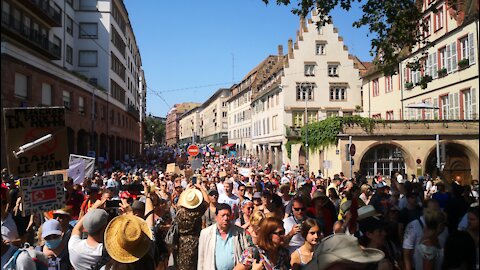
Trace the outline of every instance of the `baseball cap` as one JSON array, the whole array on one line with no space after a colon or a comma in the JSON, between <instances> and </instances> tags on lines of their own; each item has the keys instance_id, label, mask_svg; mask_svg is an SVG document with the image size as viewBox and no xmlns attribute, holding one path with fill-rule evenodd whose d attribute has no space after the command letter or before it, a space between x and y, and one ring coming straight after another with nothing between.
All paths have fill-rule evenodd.
<instances>
[{"instance_id":1,"label":"baseball cap","mask_svg":"<svg viewBox=\"0 0 480 270\"><path fill-rule=\"evenodd\" d=\"M101 209L92 209L84 216L83 225L86 231L90 234L95 233L104 228L105 226L108 222L108 214L105 210Z\"/></svg>"},{"instance_id":2,"label":"baseball cap","mask_svg":"<svg viewBox=\"0 0 480 270\"><path fill-rule=\"evenodd\" d=\"M356 237L349 235L338 233L339 234L334 234L324 238L314 251L313 258L305 267L306 270L322 270L326 269L333 264L339 262L351 262L363 264L378 262L386 256L381 250L372 248L361 248Z\"/></svg>"},{"instance_id":3,"label":"baseball cap","mask_svg":"<svg viewBox=\"0 0 480 270\"><path fill-rule=\"evenodd\" d=\"M260 192L255 192L253 195L253 199L261 199L262 197L262 193Z\"/></svg>"},{"instance_id":4,"label":"baseball cap","mask_svg":"<svg viewBox=\"0 0 480 270\"><path fill-rule=\"evenodd\" d=\"M42 228L42 238L44 238L51 235L62 235L61 225L59 221L55 219L50 219L43 223Z\"/></svg>"},{"instance_id":5,"label":"baseball cap","mask_svg":"<svg viewBox=\"0 0 480 270\"><path fill-rule=\"evenodd\" d=\"M219 194L217 190L215 189L211 189L208 191L208 195L211 196L215 195L218 196Z\"/></svg>"}]
</instances>

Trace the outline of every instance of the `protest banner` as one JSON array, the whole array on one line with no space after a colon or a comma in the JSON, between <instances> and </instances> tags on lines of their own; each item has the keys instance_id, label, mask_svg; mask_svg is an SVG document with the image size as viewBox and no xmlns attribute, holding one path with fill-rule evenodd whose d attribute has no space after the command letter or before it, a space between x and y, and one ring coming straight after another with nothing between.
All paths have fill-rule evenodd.
<instances>
[{"instance_id":1,"label":"protest banner","mask_svg":"<svg viewBox=\"0 0 480 270\"><path fill-rule=\"evenodd\" d=\"M68 159L67 132L65 124L65 109L62 107L56 107L38 108L34 107L32 108L4 108L4 126L6 137L7 160L9 171L14 175L21 177L28 177L48 171L60 170L68 168Z\"/></svg>"},{"instance_id":2,"label":"protest banner","mask_svg":"<svg viewBox=\"0 0 480 270\"><path fill-rule=\"evenodd\" d=\"M167 163L166 172L167 173L174 173L175 171L175 163L169 163L168 165Z\"/></svg>"},{"instance_id":3,"label":"protest banner","mask_svg":"<svg viewBox=\"0 0 480 270\"><path fill-rule=\"evenodd\" d=\"M83 160L84 164L85 176L90 178L93 177L94 172L95 168L95 158L90 157L86 156L77 155L73 154L70 154L69 159L69 167L71 167L71 165L77 163L78 160Z\"/></svg>"},{"instance_id":4,"label":"protest banner","mask_svg":"<svg viewBox=\"0 0 480 270\"><path fill-rule=\"evenodd\" d=\"M203 164L201 159L195 159L191 161L191 168L194 170L198 170L202 168Z\"/></svg>"},{"instance_id":5,"label":"protest banner","mask_svg":"<svg viewBox=\"0 0 480 270\"><path fill-rule=\"evenodd\" d=\"M67 171L68 173L68 177L70 177L73 179L73 183L76 184L82 184L85 179L85 161L82 159L74 159L76 160L71 161L69 165L69 169Z\"/></svg>"},{"instance_id":6,"label":"protest banner","mask_svg":"<svg viewBox=\"0 0 480 270\"><path fill-rule=\"evenodd\" d=\"M238 170L239 174L246 177L250 177L251 173L251 169L249 168L238 168Z\"/></svg>"},{"instance_id":7,"label":"protest banner","mask_svg":"<svg viewBox=\"0 0 480 270\"><path fill-rule=\"evenodd\" d=\"M42 176L20 179L20 185L23 207L23 215L27 216L32 214L45 212L51 210L63 208L65 205L65 197L63 179L63 174L58 174L54 175Z\"/></svg>"}]
</instances>

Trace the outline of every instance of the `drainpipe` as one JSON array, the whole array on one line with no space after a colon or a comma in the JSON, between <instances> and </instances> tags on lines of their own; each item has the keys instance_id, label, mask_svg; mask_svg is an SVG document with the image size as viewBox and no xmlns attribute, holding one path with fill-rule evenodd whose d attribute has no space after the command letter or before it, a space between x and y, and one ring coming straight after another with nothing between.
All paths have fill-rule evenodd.
<instances>
[{"instance_id":1,"label":"drainpipe","mask_svg":"<svg viewBox=\"0 0 480 270\"><path fill-rule=\"evenodd\" d=\"M404 90L403 77L402 66L400 61L398 64L400 80L401 99L401 120L405 119L404 118Z\"/></svg>"}]
</instances>

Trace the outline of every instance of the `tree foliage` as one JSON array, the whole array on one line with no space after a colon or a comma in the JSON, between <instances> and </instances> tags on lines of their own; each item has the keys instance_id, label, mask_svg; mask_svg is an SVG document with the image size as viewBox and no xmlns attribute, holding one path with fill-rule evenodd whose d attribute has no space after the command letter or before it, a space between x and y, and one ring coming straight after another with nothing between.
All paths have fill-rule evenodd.
<instances>
[{"instance_id":1,"label":"tree foliage","mask_svg":"<svg viewBox=\"0 0 480 270\"><path fill-rule=\"evenodd\" d=\"M147 116L145 120L145 123L146 127L144 137L145 135L145 142L148 143L152 143L154 139L156 143L160 143L162 142L164 137L165 137L165 124L160 121L160 119L151 116Z\"/></svg>"},{"instance_id":2,"label":"tree foliage","mask_svg":"<svg viewBox=\"0 0 480 270\"><path fill-rule=\"evenodd\" d=\"M355 2L360 3L363 12L362 17L353 23L353 26L359 28L366 25L369 29L371 38L371 56L375 55L374 64L381 68L385 74L390 75L394 74L398 63L401 59L404 52L423 42L424 42L421 29L426 26L422 22L421 1L415 0L301 0L297 1L283 0L276 0L277 5L292 6L292 13L302 17L307 17L311 11L315 9L318 11L320 20L317 26L321 26L331 22L331 11L338 6L348 12ZM271 0L262 0L267 5Z\"/></svg>"}]
</instances>

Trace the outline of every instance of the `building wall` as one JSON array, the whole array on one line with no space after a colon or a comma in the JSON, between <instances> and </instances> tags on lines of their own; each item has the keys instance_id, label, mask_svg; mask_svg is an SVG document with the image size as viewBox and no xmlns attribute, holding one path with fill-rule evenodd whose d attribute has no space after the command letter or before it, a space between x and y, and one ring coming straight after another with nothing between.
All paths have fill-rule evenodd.
<instances>
[{"instance_id":1,"label":"building wall","mask_svg":"<svg viewBox=\"0 0 480 270\"><path fill-rule=\"evenodd\" d=\"M208 100L203 104L200 113L200 134L201 138L204 143L214 142L222 144L228 142L228 117L227 119L228 105L227 101L230 96L230 89L220 89Z\"/></svg>"},{"instance_id":2,"label":"building wall","mask_svg":"<svg viewBox=\"0 0 480 270\"><path fill-rule=\"evenodd\" d=\"M186 141L190 142L192 141L192 137L195 136L195 140L197 141L197 137L199 136L200 125L199 116L199 109L193 109L193 110L184 114L180 117L179 124L179 139L182 143L182 141Z\"/></svg>"}]
</instances>

